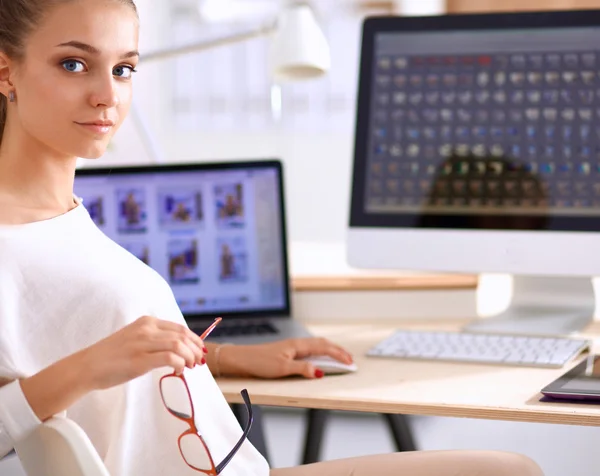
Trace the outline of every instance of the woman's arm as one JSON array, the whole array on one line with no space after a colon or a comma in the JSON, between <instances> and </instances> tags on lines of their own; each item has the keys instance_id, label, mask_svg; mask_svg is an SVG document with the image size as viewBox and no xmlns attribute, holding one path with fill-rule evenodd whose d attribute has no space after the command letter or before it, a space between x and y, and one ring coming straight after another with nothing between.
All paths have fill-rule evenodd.
<instances>
[{"instance_id":1,"label":"woman's arm","mask_svg":"<svg viewBox=\"0 0 600 476\"><path fill-rule=\"evenodd\" d=\"M219 344L211 343L205 341L204 344L207 350L207 353L205 357L206 360L206 364L213 375L216 376L217 370L217 366L216 368L217 363L215 358L216 350Z\"/></svg>"},{"instance_id":2,"label":"woman's arm","mask_svg":"<svg viewBox=\"0 0 600 476\"><path fill-rule=\"evenodd\" d=\"M20 381L22 391L35 415L42 421L44 421L66 409L86 394L94 389L93 383L83 364L82 354L77 353L57 362L36 374Z\"/></svg>"},{"instance_id":3,"label":"woman's arm","mask_svg":"<svg viewBox=\"0 0 600 476\"><path fill-rule=\"evenodd\" d=\"M8 453L16 441L23 439L42 422L63 411L91 391L105 389L123 384L141 376L156 368L171 367L178 373L182 373L185 367L191 368L204 363L204 344L198 336L182 325L145 316L97 343L57 362L30 377L14 381L2 380L0 390L0 455Z\"/></svg>"},{"instance_id":4,"label":"woman's arm","mask_svg":"<svg viewBox=\"0 0 600 476\"><path fill-rule=\"evenodd\" d=\"M0 460L11 452L14 446L14 442L29 433L43 421L67 407L72 401L80 396L76 390L80 385L65 377L66 367L70 366L69 362L60 362L30 378L18 381L12 379L0 378Z\"/></svg>"},{"instance_id":5,"label":"woman's arm","mask_svg":"<svg viewBox=\"0 0 600 476\"><path fill-rule=\"evenodd\" d=\"M144 316L99 342L59 361L36 374L20 382L23 393L35 414L43 421L66 409L89 392L96 390L102 390L126 383L147 373L156 368L171 367L178 373L182 373L185 367L191 368L204 362L203 341L194 333L182 325L148 316Z\"/></svg>"},{"instance_id":6,"label":"woman's arm","mask_svg":"<svg viewBox=\"0 0 600 476\"><path fill-rule=\"evenodd\" d=\"M238 357L230 358L226 354L230 351L229 347L235 347L234 353L241 348L238 345L234 346L205 342L204 342L206 349L207 347L206 363L214 377L218 377L224 375L242 377L248 377L252 376L252 373L245 371L242 366L238 365ZM244 357L252 359L251 352ZM221 348L217 353L217 347L221 347ZM243 354L241 359L244 359Z\"/></svg>"},{"instance_id":7,"label":"woman's arm","mask_svg":"<svg viewBox=\"0 0 600 476\"><path fill-rule=\"evenodd\" d=\"M301 375L307 378L320 378L324 373L302 358L312 356L328 356L343 363L349 364L353 362L353 358L346 350L326 339L313 337L314 338L288 339L263 344L247 345L231 345L223 346L217 353L217 349L221 344L205 342L208 352L206 356L208 366L215 377L224 376L269 378L279 378L294 375Z\"/></svg>"}]
</instances>

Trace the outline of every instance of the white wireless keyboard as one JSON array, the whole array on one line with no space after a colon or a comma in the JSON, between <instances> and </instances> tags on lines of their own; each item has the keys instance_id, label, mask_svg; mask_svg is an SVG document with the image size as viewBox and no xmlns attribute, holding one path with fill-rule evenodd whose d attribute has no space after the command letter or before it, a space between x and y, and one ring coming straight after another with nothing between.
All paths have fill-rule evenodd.
<instances>
[{"instance_id":1,"label":"white wireless keyboard","mask_svg":"<svg viewBox=\"0 0 600 476\"><path fill-rule=\"evenodd\" d=\"M368 351L367 356L446 361L452 361L537 367L560 368L590 347L590 341L579 339L493 334L417 331L397 331Z\"/></svg>"}]
</instances>

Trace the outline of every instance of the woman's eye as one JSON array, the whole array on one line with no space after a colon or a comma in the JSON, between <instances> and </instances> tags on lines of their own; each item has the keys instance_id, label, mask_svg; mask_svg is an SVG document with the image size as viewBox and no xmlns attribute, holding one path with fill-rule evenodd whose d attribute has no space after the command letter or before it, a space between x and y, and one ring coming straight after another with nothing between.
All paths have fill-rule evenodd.
<instances>
[{"instance_id":1,"label":"woman's eye","mask_svg":"<svg viewBox=\"0 0 600 476\"><path fill-rule=\"evenodd\" d=\"M131 78L132 75L135 70L133 67L125 65L121 65L116 67L113 69L113 75L117 76L118 77L127 79Z\"/></svg>"},{"instance_id":2,"label":"woman's eye","mask_svg":"<svg viewBox=\"0 0 600 476\"><path fill-rule=\"evenodd\" d=\"M70 72L81 72L85 70L85 67L83 63L79 61L75 60L67 60L61 63L64 69Z\"/></svg>"}]
</instances>

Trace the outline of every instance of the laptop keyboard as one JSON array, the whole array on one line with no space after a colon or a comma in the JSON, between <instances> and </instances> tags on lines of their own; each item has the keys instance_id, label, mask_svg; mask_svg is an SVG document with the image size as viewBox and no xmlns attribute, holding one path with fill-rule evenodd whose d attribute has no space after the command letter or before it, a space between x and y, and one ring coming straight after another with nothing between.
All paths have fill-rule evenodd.
<instances>
[{"instance_id":1,"label":"laptop keyboard","mask_svg":"<svg viewBox=\"0 0 600 476\"><path fill-rule=\"evenodd\" d=\"M243 322L221 323L213 330L210 337L230 337L254 335L276 334L280 331L268 321L262 321L260 322ZM191 329L200 335L206 327L204 324L197 326L191 326Z\"/></svg>"}]
</instances>

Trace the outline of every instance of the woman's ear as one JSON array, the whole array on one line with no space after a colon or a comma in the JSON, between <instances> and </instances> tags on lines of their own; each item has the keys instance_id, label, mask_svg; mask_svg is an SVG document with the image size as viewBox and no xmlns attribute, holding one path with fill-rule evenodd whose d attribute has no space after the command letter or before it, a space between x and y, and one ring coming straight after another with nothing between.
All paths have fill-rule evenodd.
<instances>
[{"instance_id":1,"label":"woman's ear","mask_svg":"<svg viewBox=\"0 0 600 476\"><path fill-rule=\"evenodd\" d=\"M14 87L10 79L12 71L12 63L6 54L0 51L0 93L7 97L9 96L10 91L14 91Z\"/></svg>"}]
</instances>

